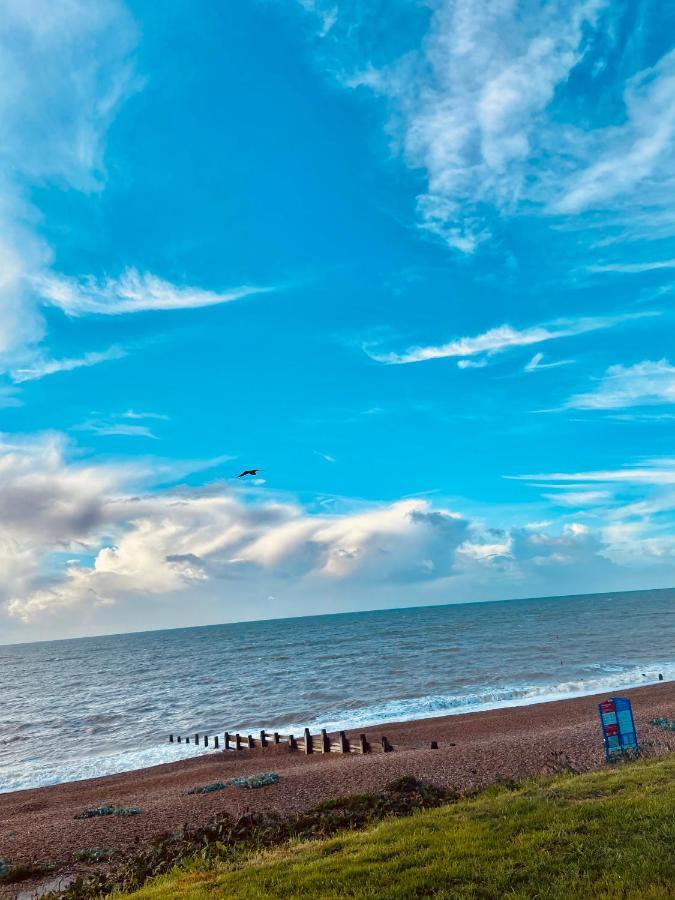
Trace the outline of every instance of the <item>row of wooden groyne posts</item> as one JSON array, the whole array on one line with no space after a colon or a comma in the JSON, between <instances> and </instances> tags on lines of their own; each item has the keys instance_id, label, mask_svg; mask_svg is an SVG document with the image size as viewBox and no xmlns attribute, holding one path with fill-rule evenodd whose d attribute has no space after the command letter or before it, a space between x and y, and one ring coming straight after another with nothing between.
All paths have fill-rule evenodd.
<instances>
[{"instance_id":1,"label":"row of wooden groyne posts","mask_svg":"<svg viewBox=\"0 0 675 900\"><path fill-rule=\"evenodd\" d=\"M335 741L323 728L319 735L312 735L306 727L303 736L297 738L292 734L283 737L279 732L269 733L262 729L256 739L250 733L244 737L238 733L224 732L223 750L237 750L261 748L278 745L287 745L289 751L303 751L307 754L336 752L341 753L393 752L393 746L384 735L379 742L372 743L364 733L358 734L358 743L352 743L344 730L340 731ZM169 734L169 743L191 743L192 737L195 745L199 746L203 740L203 747L209 747L210 736L196 733L192 736L183 737L179 735ZM214 735L212 745L214 749L220 749L220 735Z\"/></svg>"}]
</instances>

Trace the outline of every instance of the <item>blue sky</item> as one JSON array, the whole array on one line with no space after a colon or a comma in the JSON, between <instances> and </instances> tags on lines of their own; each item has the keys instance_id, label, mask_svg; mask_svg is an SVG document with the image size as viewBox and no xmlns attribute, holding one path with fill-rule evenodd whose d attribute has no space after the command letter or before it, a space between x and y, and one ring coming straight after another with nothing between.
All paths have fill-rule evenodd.
<instances>
[{"instance_id":1,"label":"blue sky","mask_svg":"<svg viewBox=\"0 0 675 900\"><path fill-rule=\"evenodd\" d=\"M265 0L243 4L163 2L7 0L1 45L0 140L0 509L0 637L13 640L362 608L672 585L675 377L671 311L675 248L675 14L666 3L532 2ZM252 465L264 470L246 485L232 477Z\"/></svg>"}]
</instances>

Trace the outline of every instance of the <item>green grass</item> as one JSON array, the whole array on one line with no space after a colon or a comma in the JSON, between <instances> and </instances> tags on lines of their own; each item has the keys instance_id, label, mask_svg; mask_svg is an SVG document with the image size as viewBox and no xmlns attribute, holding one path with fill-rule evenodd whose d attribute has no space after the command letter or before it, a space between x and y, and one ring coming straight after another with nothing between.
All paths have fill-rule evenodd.
<instances>
[{"instance_id":1,"label":"green grass","mask_svg":"<svg viewBox=\"0 0 675 900\"><path fill-rule=\"evenodd\" d=\"M563 775L547 781L526 782L514 789L492 788L476 797L400 819L391 819L362 831L352 831L330 839L289 843L275 849L242 856L237 862L205 864L196 859L153 881L132 896L138 900L228 898L324 898L347 897L378 898L441 897L454 898L673 898L675 894L675 756L659 760L626 764L579 776Z\"/></svg>"}]
</instances>

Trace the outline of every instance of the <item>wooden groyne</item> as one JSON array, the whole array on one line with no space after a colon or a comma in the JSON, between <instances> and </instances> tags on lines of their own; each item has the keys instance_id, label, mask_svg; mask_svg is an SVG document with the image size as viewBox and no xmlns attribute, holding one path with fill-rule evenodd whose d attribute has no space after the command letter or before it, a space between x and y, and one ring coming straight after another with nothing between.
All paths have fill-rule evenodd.
<instances>
[{"instance_id":1,"label":"wooden groyne","mask_svg":"<svg viewBox=\"0 0 675 900\"><path fill-rule=\"evenodd\" d=\"M372 740L364 733L360 733L356 740L349 737L345 731L341 731L334 735L330 735L323 728L318 735L312 735L307 727L302 736L289 735L261 730L257 736L226 732L223 735L222 749L226 751L231 750L262 749L272 746L286 745L289 751L298 751L306 754L317 753L354 753L391 752L394 748L385 735L376 740ZM196 734L185 736L169 734L169 743L184 743L221 749L220 735L202 735Z\"/></svg>"}]
</instances>

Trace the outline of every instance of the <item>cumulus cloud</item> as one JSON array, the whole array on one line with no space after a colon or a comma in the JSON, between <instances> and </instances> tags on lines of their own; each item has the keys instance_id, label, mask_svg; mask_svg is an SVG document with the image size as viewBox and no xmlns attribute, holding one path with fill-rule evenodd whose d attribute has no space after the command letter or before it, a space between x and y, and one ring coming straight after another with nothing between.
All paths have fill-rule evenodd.
<instances>
[{"instance_id":1,"label":"cumulus cloud","mask_svg":"<svg viewBox=\"0 0 675 900\"><path fill-rule=\"evenodd\" d=\"M631 366L616 365L610 366L595 388L591 391L575 395L566 402L567 408L604 410L675 403L675 368L665 359L657 361L643 361Z\"/></svg>"},{"instance_id":2,"label":"cumulus cloud","mask_svg":"<svg viewBox=\"0 0 675 900\"><path fill-rule=\"evenodd\" d=\"M204 591L217 592L224 606L223 617L237 618L237 599L250 584L284 584L287 596L306 588L320 597L324 590L345 592L389 587L393 592L434 585L446 591L445 600L466 599L464 591L482 586L487 593L536 590L548 579L567 578L591 565L596 575L622 566L616 549L625 539L619 516L592 530L583 522L541 522L522 527L495 528L422 498L347 508L338 514L311 514L298 502L250 494L218 483L200 488L158 488L166 474L157 465L92 464L70 456L68 444L57 434L23 441L7 440L0 444L0 612L16 622L37 624L76 610L91 614L101 607L158 602L181 595L192 607ZM669 561L675 550L643 524L645 559L657 565ZM670 476L675 484L675 463Z\"/></svg>"},{"instance_id":3,"label":"cumulus cloud","mask_svg":"<svg viewBox=\"0 0 675 900\"><path fill-rule=\"evenodd\" d=\"M364 348L373 359L388 364L405 364L437 359L457 357L465 358L478 355L489 356L515 348L533 345L557 339L570 337L612 327L625 322L655 314L653 313L629 313L614 316L594 317L581 317L574 319L559 319L551 322L520 329L505 324L472 337L457 338L441 345L417 346L409 349L402 353L377 353L368 347ZM468 364L462 360L461 367L466 368Z\"/></svg>"},{"instance_id":4,"label":"cumulus cloud","mask_svg":"<svg viewBox=\"0 0 675 900\"><path fill-rule=\"evenodd\" d=\"M117 315L147 311L195 308L217 305L233 301L264 290L249 285L223 292L215 292L187 286L178 286L149 273L141 273L132 268L126 268L119 277L97 280L91 276L75 278L51 274L42 274L33 278L33 284L43 299L73 317L95 314L102 315Z\"/></svg>"}]
</instances>

